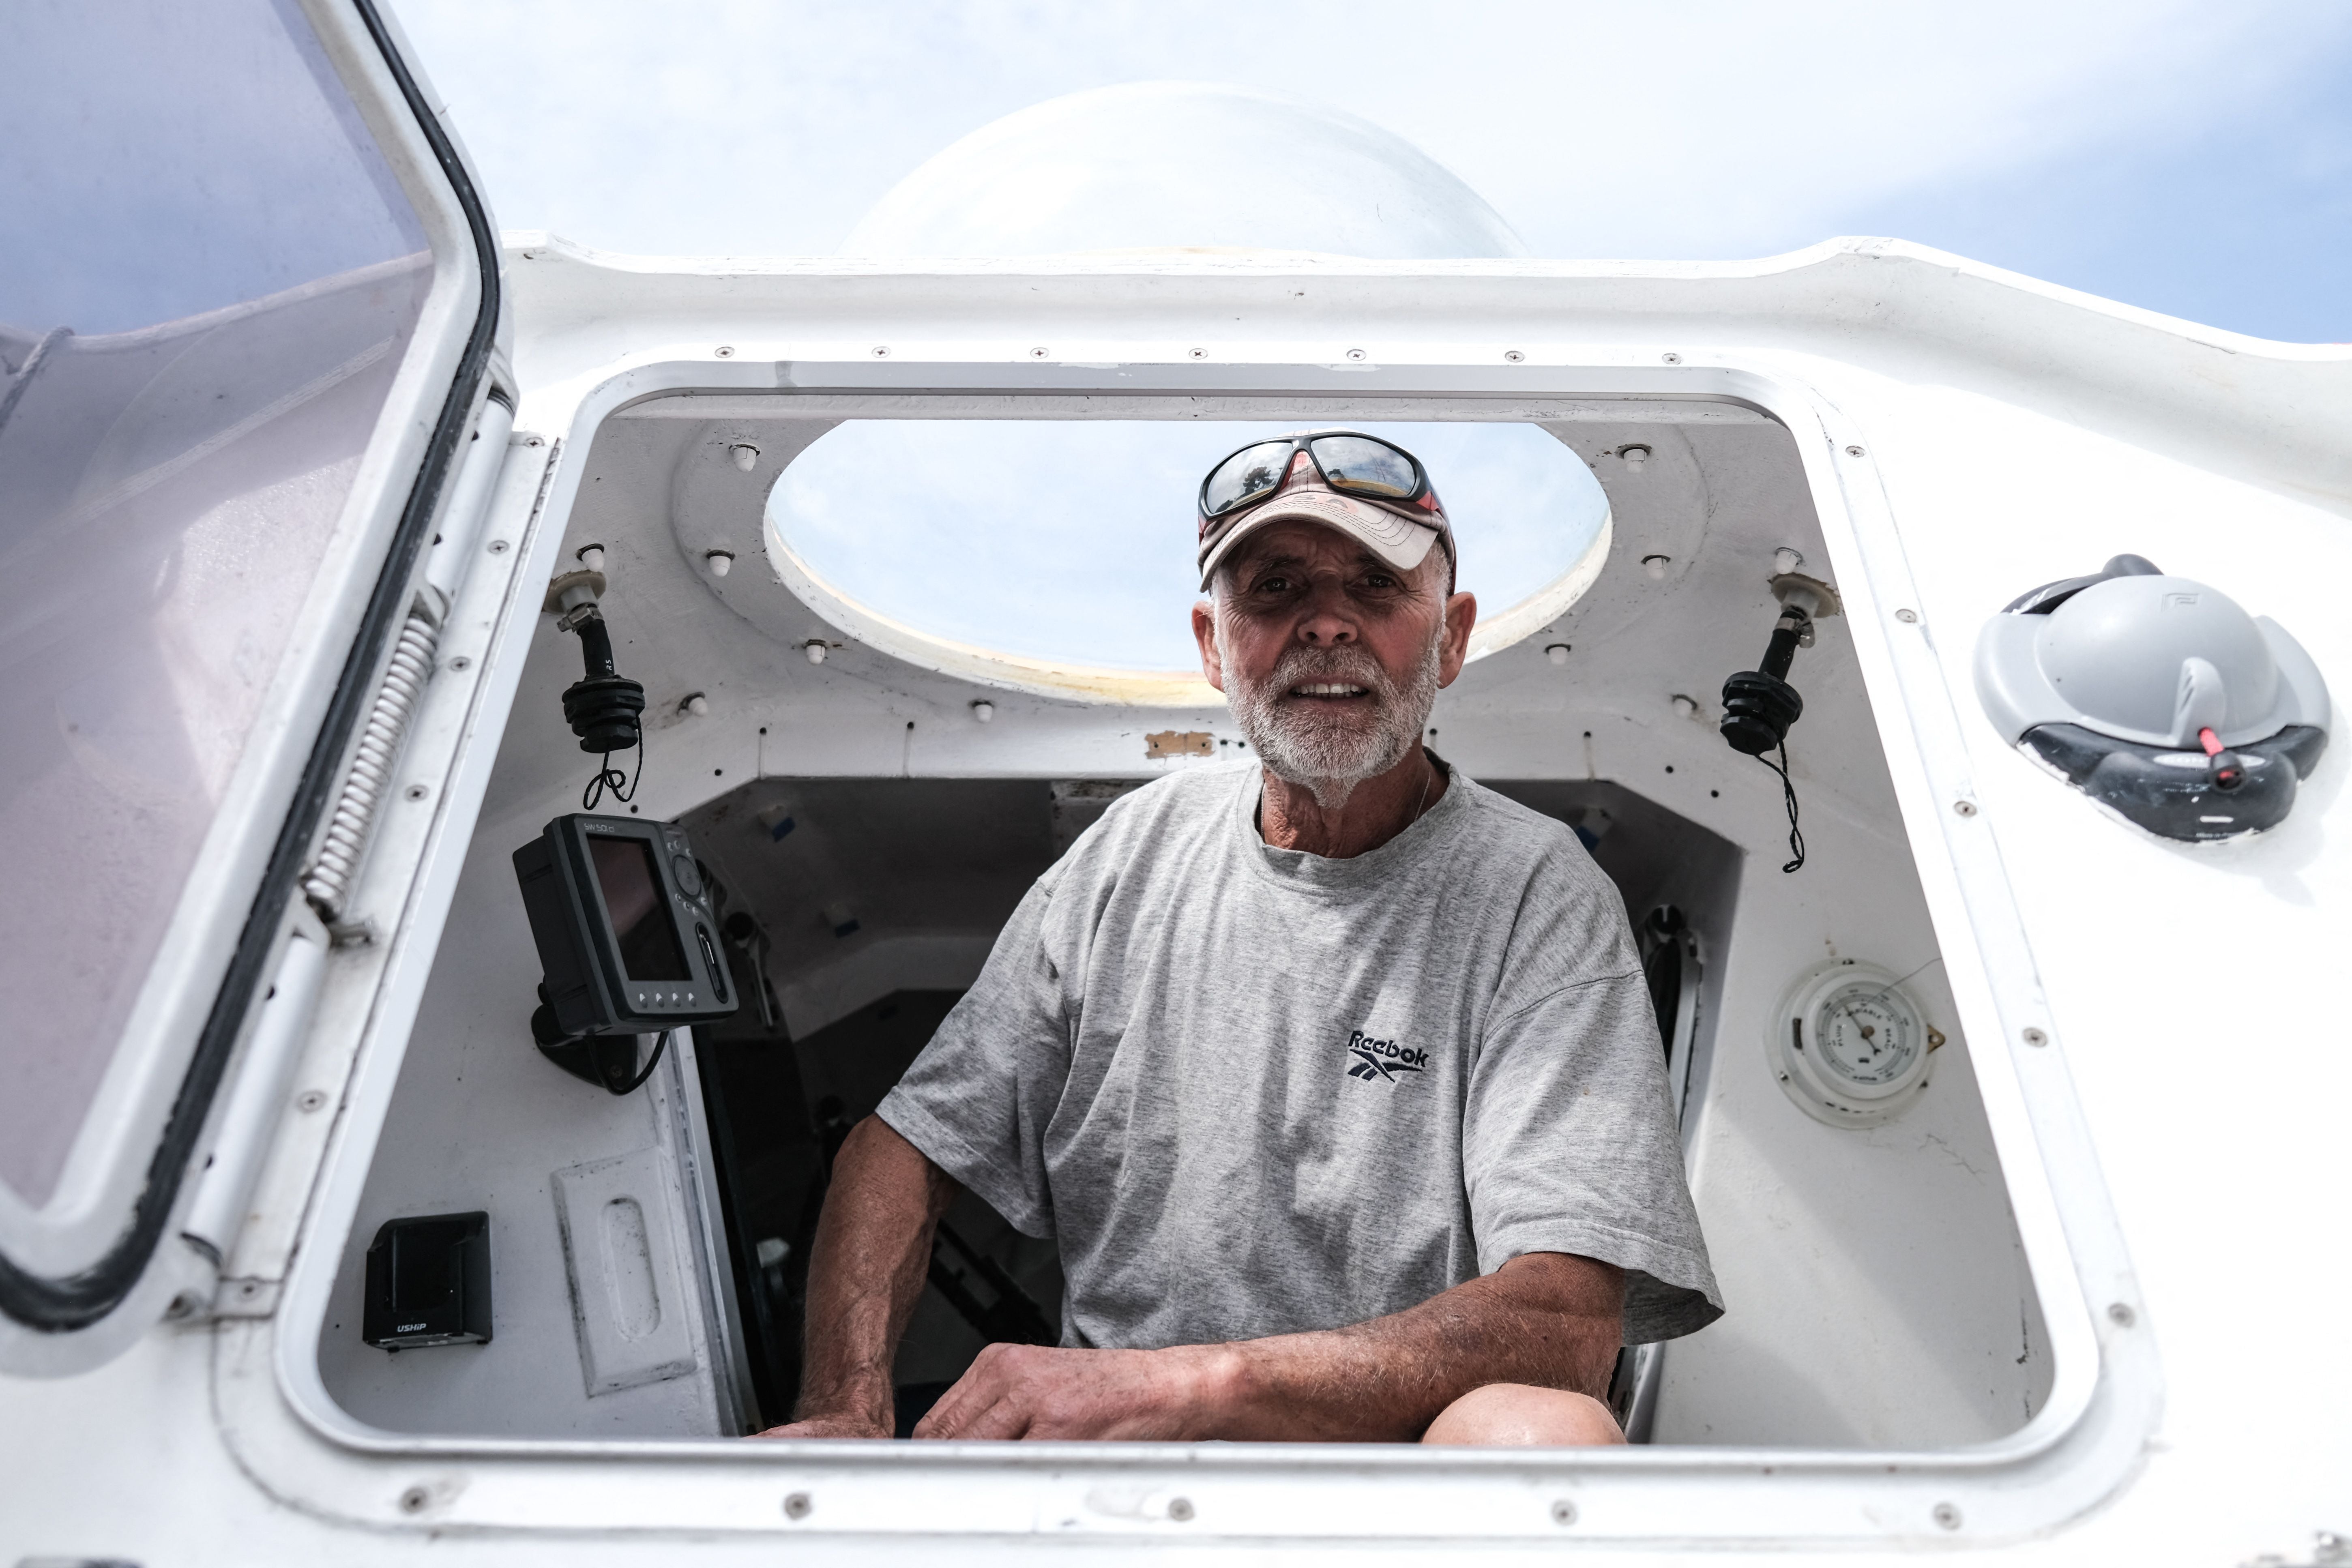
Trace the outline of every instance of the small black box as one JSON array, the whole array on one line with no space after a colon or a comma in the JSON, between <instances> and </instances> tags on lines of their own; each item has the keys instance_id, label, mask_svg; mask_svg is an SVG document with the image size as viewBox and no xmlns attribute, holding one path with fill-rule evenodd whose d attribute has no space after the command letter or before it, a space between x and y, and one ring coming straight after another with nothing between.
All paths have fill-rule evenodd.
<instances>
[{"instance_id":1,"label":"small black box","mask_svg":"<svg viewBox=\"0 0 2352 1568\"><path fill-rule=\"evenodd\" d=\"M389 1220L377 1231L367 1254L362 1339L386 1351L489 1342L492 1336L491 1275L487 1212L474 1212Z\"/></svg>"}]
</instances>

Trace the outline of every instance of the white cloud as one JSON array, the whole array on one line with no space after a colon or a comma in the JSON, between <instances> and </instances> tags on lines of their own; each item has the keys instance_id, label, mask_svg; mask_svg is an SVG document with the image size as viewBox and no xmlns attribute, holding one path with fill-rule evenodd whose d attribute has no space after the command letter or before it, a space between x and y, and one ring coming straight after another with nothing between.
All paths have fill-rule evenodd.
<instances>
[{"instance_id":1,"label":"white cloud","mask_svg":"<svg viewBox=\"0 0 2352 1568\"><path fill-rule=\"evenodd\" d=\"M1927 182L1998 170L2095 143L2178 139L2250 111L2352 34L2352 12L2321 0L2260 0L2222 7L2180 0L1987 0L1963 6L1843 0L1779 4L1316 4L1212 3L762 4L749 0L395 1L404 27L482 168L501 223L556 230L605 248L656 253L828 253L880 194L937 150L998 116L1053 96L1118 81L1173 78L1242 82L1326 101L1393 129L1454 170L1490 200L1541 255L1715 256L1761 253L1822 238L1857 205ZM1271 168L1252 201L1312 172Z\"/></svg>"}]
</instances>

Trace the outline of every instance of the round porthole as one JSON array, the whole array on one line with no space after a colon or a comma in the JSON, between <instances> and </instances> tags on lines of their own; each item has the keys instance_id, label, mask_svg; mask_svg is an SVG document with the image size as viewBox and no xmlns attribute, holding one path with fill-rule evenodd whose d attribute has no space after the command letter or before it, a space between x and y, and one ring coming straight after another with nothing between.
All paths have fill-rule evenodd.
<instances>
[{"instance_id":1,"label":"round porthole","mask_svg":"<svg viewBox=\"0 0 2352 1568\"><path fill-rule=\"evenodd\" d=\"M1197 707L1221 701L1202 680L1189 609L1199 596L1194 504L1203 474L1250 439L1334 422L1297 414L1258 420L846 420L789 458L766 502L766 554L787 595L864 643L919 665L1089 700ZM1609 498L1578 451L1549 428L1523 421L1350 422L1415 453L1443 494L1461 548L1460 587L1478 594L1481 607L1468 652L1473 660L1538 631L1566 613L1601 574L1612 535Z\"/></svg>"},{"instance_id":2,"label":"round porthole","mask_svg":"<svg viewBox=\"0 0 2352 1568\"><path fill-rule=\"evenodd\" d=\"M1868 963L1841 961L1816 969L1791 984L1772 1018L1769 1050L1776 1076L1794 1101L1810 1114L1831 1125L1851 1128L1876 1125L1901 1113L1927 1088L1931 1052L1944 1037L1929 1025L1916 999L1892 973Z\"/></svg>"}]
</instances>

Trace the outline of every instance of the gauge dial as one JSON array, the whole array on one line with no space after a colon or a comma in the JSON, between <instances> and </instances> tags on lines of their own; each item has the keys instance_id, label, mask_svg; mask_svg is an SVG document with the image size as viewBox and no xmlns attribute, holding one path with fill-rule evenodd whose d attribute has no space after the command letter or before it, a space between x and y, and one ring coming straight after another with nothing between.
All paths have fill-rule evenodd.
<instances>
[{"instance_id":1,"label":"gauge dial","mask_svg":"<svg viewBox=\"0 0 2352 1568\"><path fill-rule=\"evenodd\" d=\"M1857 1091L1873 1096L1904 1079L1924 1050L1923 1027L1908 999L1888 986L1866 980L1841 985L1819 1001L1811 1011L1809 1044L1829 1072Z\"/></svg>"},{"instance_id":2,"label":"gauge dial","mask_svg":"<svg viewBox=\"0 0 2352 1568\"><path fill-rule=\"evenodd\" d=\"M1794 1101L1816 1118L1832 1125L1860 1127L1885 1121L1907 1107L1928 1085L1931 1049L1943 1042L1899 978L1876 965L1843 961L1814 969L1792 984L1772 1020L1769 1043L1776 1077Z\"/></svg>"}]
</instances>

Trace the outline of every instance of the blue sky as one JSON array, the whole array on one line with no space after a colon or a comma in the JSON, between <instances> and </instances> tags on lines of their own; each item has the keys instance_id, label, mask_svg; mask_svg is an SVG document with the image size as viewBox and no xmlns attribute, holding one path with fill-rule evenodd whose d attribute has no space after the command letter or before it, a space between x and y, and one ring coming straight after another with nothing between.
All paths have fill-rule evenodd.
<instances>
[{"instance_id":1,"label":"blue sky","mask_svg":"<svg viewBox=\"0 0 2352 1568\"><path fill-rule=\"evenodd\" d=\"M392 0L478 163L500 222L641 255L832 255L871 205L934 153L1006 114L1073 91L1171 78L1273 89L1362 117L1421 148L1489 200L1538 257L1724 259L1774 255L1836 235L1895 235L2156 310L2257 335L2319 342L2352 340L2352 8L2336 0L1985 0L1933 5L1895 0L1681 0L1677 3L1174 0ZM920 460L896 485L861 498L812 450L807 515L784 525L818 570L882 612L963 638L1092 662L1158 665L1183 658L1192 475L1169 466L1213 433L1197 430L1162 452L1156 503L1120 511L1116 546L1089 555L1066 547L1099 515L1013 513L984 530L969 504L926 493ZM1572 521L1547 546L1526 525L1548 510L1540 485L1515 498L1510 463L1473 447L1425 457L1465 527L1465 582L1495 611L1576 552ZM1072 470L1136 461L1142 432L1100 429ZM1290 170L1272 164L1235 202L1276 201Z\"/></svg>"},{"instance_id":2,"label":"blue sky","mask_svg":"<svg viewBox=\"0 0 2352 1568\"><path fill-rule=\"evenodd\" d=\"M1540 256L1730 258L1775 254L1836 234L1895 234L2126 301L2249 332L2308 341L2352 340L2352 8L2332 0L2074 0L1927 5L1880 0L1440 4L1128 0L394 0L394 9L484 172L502 224L551 229L606 248L657 254L829 254L873 201L937 150L1007 112L1066 93L1122 81L1177 78L1274 88L1356 112L1418 144L1486 195Z\"/></svg>"},{"instance_id":3,"label":"blue sky","mask_svg":"<svg viewBox=\"0 0 2352 1568\"><path fill-rule=\"evenodd\" d=\"M2097 294L2254 335L2310 342L2352 341L2352 44L2338 25L2314 37L2284 36L2277 47L2313 49L2307 63L2280 70L2273 88L2208 118L2187 110L2173 126L2141 122L2058 149L2022 166L1968 172L1862 204L1849 227L1911 238Z\"/></svg>"}]
</instances>

